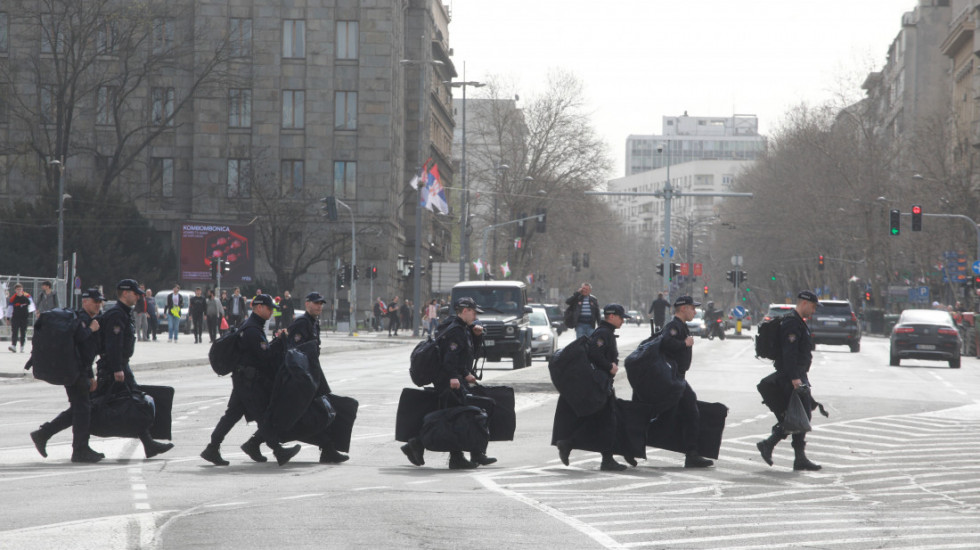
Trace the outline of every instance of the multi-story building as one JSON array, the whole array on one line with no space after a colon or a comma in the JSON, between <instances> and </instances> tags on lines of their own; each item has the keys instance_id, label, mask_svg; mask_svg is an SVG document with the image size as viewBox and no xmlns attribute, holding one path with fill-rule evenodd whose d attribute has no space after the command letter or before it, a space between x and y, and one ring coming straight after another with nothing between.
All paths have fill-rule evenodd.
<instances>
[{"instance_id":1,"label":"multi-story building","mask_svg":"<svg viewBox=\"0 0 980 550\"><path fill-rule=\"evenodd\" d=\"M941 44L941 53L949 59L947 67L951 84L943 88L950 101L950 116L949 121L952 138L951 150L949 156L953 163L953 171L973 175L977 155L976 151L980 148L980 109L977 104L980 100L980 73L977 69L977 55L980 51L976 30L978 19L978 4L976 0L952 0L950 21Z\"/></svg>"},{"instance_id":2,"label":"multi-story building","mask_svg":"<svg viewBox=\"0 0 980 550\"><path fill-rule=\"evenodd\" d=\"M260 186L272 181L296 196L316 198L333 194L351 207L358 230L358 265L378 265L375 295L410 294L411 284L395 268L398 256L412 257L416 196L407 184L426 158L438 163L445 185L451 185L453 120L448 82L455 74L448 44L449 11L439 0L382 0L368 3L351 0L231 0L151 0L143 40L125 43L142 53L114 50L118 29L108 16L89 37L71 37L75 30L53 15L19 11L0 3L0 63L8 74L15 68L52 63L72 39L99 48L90 59L89 81L128 69L125 62L141 59L148 71L125 92L107 83L80 90L71 115L71 136L62 148L41 153L44 141L62 131L66 118L51 119L58 101L43 73L17 82L16 98L32 97L35 108L18 113L8 97L0 122L3 173L0 199L16 196L36 197L51 174L39 168L41 155L64 156L66 177L71 185L100 181L114 161L119 128L133 128L149 143L135 150L133 162L124 166L113 190L131 197L156 229L178 250L182 221L246 225L264 215L252 206ZM350 241L296 282L295 295L303 288L332 292L335 260L350 260ZM427 211L423 219L424 258L440 259L448 237ZM255 277L269 281L273 274L263 250L259 249ZM103 4L67 1L80 15ZM370 310L372 297L362 290L357 310ZM341 212L338 235L350 224L345 210ZM128 3L120 2L109 7L124 9ZM303 240L303 231L288 238ZM326 223L312 216L310 224Z\"/></svg>"},{"instance_id":3,"label":"multi-story building","mask_svg":"<svg viewBox=\"0 0 980 550\"><path fill-rule=\"evenodd\" d=\"M765 140L758 132L758 118L752 115L735 115L728 117L706 117L688 116L686 112L680 116L664 116L662 120L662 135L628 135L626 146L626 175L630 176L669 165L676 165L697 160L755 160L765 148ZM669 155L662 154L659 150L670 141Z\"/></svg>"}]
</instances>

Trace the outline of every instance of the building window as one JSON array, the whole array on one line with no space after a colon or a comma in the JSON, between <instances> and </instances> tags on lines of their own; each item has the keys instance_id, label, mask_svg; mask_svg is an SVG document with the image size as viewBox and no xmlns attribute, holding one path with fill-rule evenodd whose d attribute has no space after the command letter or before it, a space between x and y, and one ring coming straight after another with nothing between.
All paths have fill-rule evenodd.
<instances>
[{"instance_id":1,"label":"building window","mask_svg":"<svg viewBox=\"0 0 980 550\"><path fill-rule=\"evenodd\" d=\"M116 93L114 87L109 87L103 86L98 89L96 99L97 103L96 110L96 124L101 125L111 125L115 123L114 114L115 97Z\"/></svg>"},{"instance_id":2,"label":"building window","mask_svg":"<svg viewBox=\"0 0 980 550\"><path fill-rule=\"evenodd\" d=\"M356 199L356 162L346 161L334 161L334 196L350 199Z\"/></svg>"},{"instance_id":3,"label":"building window","mask_svg":"<svg viewBox=\"0 0 980 550\"><path fill-rule=\"evenodd\" d=\"M117 33L116 24L110 21L102 20L98 26L96 40L96 50L99 55L107 55L115 53L117 46L116 42L117 38Z\"/></svg>"},{"instance_id":4,"label":"building window","mask_svg":"<svg viewBox=\"0 0 980 550\"><path fill-rule=\"evenodd\" d=\"M283 160L281 163L281 179L284 190L292 189L298 191L304 187L304 160Z\"/></svg>"},{"instance_id":5,"label":"building window","mask_svg":"<svg viewBox=\"0 0 980 550\"><path fill-rule=\"evenodd\" d=\"M305 20L283 20L283 33L282 37L283 53L284 58L305 58Z\"/></svg>"},{"instance_id":6,"label":"building window","mask_svg":"<svg viewBox=\"0 0 980 550\"><path fill-rule=\"evenodd\" d=\"M175 92L173 88L152 88L152 100L151 121L153 125L161 126L159 125L173 126L173 120L175 104Z\"/></svg>"},{"instance_id":7,"label":"building window","mask_svg":"<svg viewBox=\"0 0 980 550\"><path fill-rule=\"evenodd\" d=\"M174 162L173 158L151 158L151 175L150 179L154 189L158 189L163 197L174 197Z\"/></svg>"},{"instance_id":8,"label":"building window","mask_svg":"<svg viewBox=\"0 0 980 550\"><path fill-rule=\"evenodd\" d=\"M39 111L42 124L54 124L56 116L56 108L54 98L54 88L50 85L41 85L39 92Z\"/></svg>"},{"instance_id":9,"label":"building window","mask_svg":"<svg viewBox=\"0 0 980 550\"><path fill-rule=\"evenodd\" d=\"M230 198L248 198L250 195L250 161L247 159L229 159L228 163L227 182L227 196Z\"/></svg>"},{"instance_id":10,"label":"building window","mask_svg":"<svg viewBox=\"0 0 980 550\"><path fill-rule=\"evenodd\" d=\"M335 130L353 130L357 128L357 92L335 92Z\"/></svg>"},{"instance_id":11,"label":"building window","mask_svg":"<svg viewBox=\"0 0 980 550\"><path fill-rule=\"evenodd\" d=\"M173 19L169 18L154 18L152 25L152 43L153 53L158 54L168 52L174 47L175 39L175 23Z\"/></svg>"},{"instance_id":12,"label":"building window","mask_svg":"<svg viewBox=\"0 0 980 550\"><path fill-rule=\"evenodd\" d=\"M358 55L358 21L337 21L336 26L336 59L357 59Z\"/></svg>"},{"instance_id":13,"label":"building window","mask_svg":"<svg viewBox=\"0 0 980 550\"><path fill-rule=\"evenodd\" d=\"M249 89L229 89L229 127L246 128L251 127L251 101L252 91Z\"/></svg>"},{"instance_id":14,"label":"building window","mask_svg":"<svg viewBox=\"0 0 980 550\"><path fill-rule=\"evenodd\" d=\"M230 21L230 27L229 38L232 57L246 57L251 56L252 28L252 19L232 18Z\"/></svg>"},{"instance_id":15,"label":"building window","mask_svg":"<svg viewBox=\"0 0 980 550\"><path fill-rule=\"evenodd\" d=\"M60 24L61 22L52 14L43 14L41 17L41 52L50 54L56 51L60 53L64 52L65 46L65 36Z\"/></svg>"},{"instance_id":16,"label":"building window","mask_svg":"<svg viewBox=\"0 0 980 550\"><path fill-rule=\"evenodd\" d=\"M5 12L0 12L0 53L4 53L8 52L8 37L9 33L8 14Z\"/></svg>"},{"instance_id":17,"label":"building window","mask_svg":"<svg viewBox=\"0 0 980 550\"><path fill-rule=\"evenodd\" d=\"M304 128L304 104L305 92L301 90L285 90L283 93L282 116L282 124L283 128Z\"/></svg>"}]
</instances>

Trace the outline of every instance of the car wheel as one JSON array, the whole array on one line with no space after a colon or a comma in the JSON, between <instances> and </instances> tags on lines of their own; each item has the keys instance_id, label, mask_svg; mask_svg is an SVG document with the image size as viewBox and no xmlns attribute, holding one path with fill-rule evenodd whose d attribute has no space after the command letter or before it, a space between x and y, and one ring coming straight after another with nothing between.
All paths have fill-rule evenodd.
<instances>
[{"instance_id":1,"label":"car wheel","mask_svg":"<svg viewBox=\"0 0 980 550\"><path fill-rule=\"evenodd\" d=\"M961 359L958 355L956 358L949 360L949 364L950 368L954 368L957 369L961 367Z\"/></svg>"},{"instance_id":2,"label":"car wheel","mask_svg":"<svg viewBox=\"0 0 980 550\"><path fill-rule=\"evenodd\" d=\"M860 351L860 344L858 341L857 343L851 344L850 347L850 352L852 353L856 353Z\"/></svg>"},{"instance_id":3,"label":"car wheel","mask_svg":"<svg viewBox=\"0 0 980 550\"><path fill-rule=\"evenodd\" d=\"M900 366L900 361L899 356L895 355L893 351L890 351L890 358L889 365L892 366Z\"/></svg>"}]
</instances>

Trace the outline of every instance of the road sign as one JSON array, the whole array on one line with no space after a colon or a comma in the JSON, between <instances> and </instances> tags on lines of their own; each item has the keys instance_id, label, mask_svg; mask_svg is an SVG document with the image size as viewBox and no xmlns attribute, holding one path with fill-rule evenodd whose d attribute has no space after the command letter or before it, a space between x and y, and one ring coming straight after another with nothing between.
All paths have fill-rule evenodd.
<instances>
[{"instance_id":1,"label":"road sign","mask_svg":"<svg viewBox=\"0 0 980 550\"><path fill-rule=\"evenodd\" d=\"M81 288L81 281L80 277L76 277L74 280L74 288L79 289Z\"/></svg>"},{"instance_id":2,"label":"road sign","mask_svg":"<svg viewBox=\"0 0 980 550\"><path fill-rule=\"evenodd\" d=\"M674 258L674 249L673 247L667 248L665 247L661 247L660 252L661 257L666 257L668 254L670 258Z\"/></svg>"},{"instance_id":3,"label":"road sign","mask_svg":"<svg viewBox=\"0 0 980 550\"><path fill-rule=\"evenodd\" d=\"M976 261L972 264L972 269L974 273L980 275L980 260Z\"/></svg>"},{"instance_id":4,"label":"road sign","mask_svg":"<svg viewBox=\"0 0 980 550\"><path fill-rule=\"evenodd\" d=\"M742 266L743 261L743 257L740 255L734 255L736 256L732 256L731 261L732 265L737 267Z\"/></svg>"},{"instance_id":5,"label":"road sign","mask_svg":"<svg viewBox=\"0 0 980 550\"><path fill-rule=\"evenodd\" d=\"M910 302L928 303L930 295L929 287L923 286L915 287L909 288L908 293L908 298Z\"/></svg>"},{"instance_id":6,"label":"road sign","mask_svg":"<svg viewBox=\"0 0 980 550\"><path fill-rule=\"evenodd\" d=\"M744 318L747 312L745 308L742 306L736 306L732 311L733 315L738 319L740 319Z\"/></svg>"}]
</instances>

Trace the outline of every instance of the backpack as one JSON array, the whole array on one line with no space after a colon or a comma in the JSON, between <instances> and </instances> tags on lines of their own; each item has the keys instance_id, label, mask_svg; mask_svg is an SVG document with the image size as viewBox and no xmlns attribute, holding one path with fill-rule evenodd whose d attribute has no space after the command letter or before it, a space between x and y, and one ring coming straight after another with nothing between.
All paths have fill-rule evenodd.
<instances>
[{"instance_id":1,"label":"backpack","mask_svg":"<svg viewBox=\"0 0 980 550\"><path fill-rule=\"evenodd\" d=\"M413 383L420 387L434 382L440 370L440 356L438 342L430 336L425 340L421 341L411 352L409 373Z\"/></svg>"},{"instance_id":2,"label":"backpack","mask_svg":"<svg viewBox=\"0 0 980 550\"><path fill-rule=\"evenodd\" d=\"M238 339L241 333L240 327L231 327L227 333L219 338L212 344L208 354L208 359L213 370L217 375L222 376L232 373L239 364L241 353L238 346Z\"/></svg>"},{"instance_id":3,"label":"backpack","mask_svg":"<svg viewBox=\"0 0 980 550\"><path fill-rule=\"evenodd\" d=\"M781 347L779 337L780 326L783 319L780 316L763 322L758 328L758 334L755 339L755 354L757 358L776 360L780 358L781 354Z\"/></svg>"},{"instance_id":4,"label":"backpack","mask_svg":"<svg viewBox=\"0 0 980 550\"><path fill-rule=\"evenodd\" d=\"M71 309L57 308L42 313L34 324L34 328L30 364L33 368L35 378L56 385L71 385L77 380L80 374L78 366L78 354L74 339L74 335L81 323L77 313Z\"/></svg>"}]
</instances>

